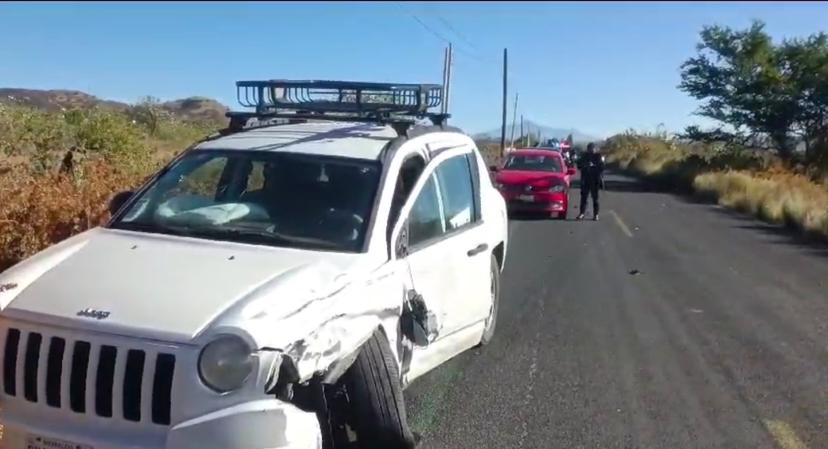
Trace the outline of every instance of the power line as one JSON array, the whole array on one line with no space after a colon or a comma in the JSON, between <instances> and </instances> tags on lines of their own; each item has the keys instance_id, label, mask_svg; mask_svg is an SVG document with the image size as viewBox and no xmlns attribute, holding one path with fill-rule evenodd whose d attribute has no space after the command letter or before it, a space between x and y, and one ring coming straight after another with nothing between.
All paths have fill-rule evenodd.
<instances>
[{"instance_id":1,"label":"power line","mask_svg":"<svg viewBox=\"0 0 828 449\"><path fill-rule=\"evenodd\" d=\"M447 38L433 29L423 22L420 18L413 14L409 15L416 21L425 29L433 35L439 39L447 43L451 43L451 40Z\"/></svg>"},{"instance_id":2,"label":"power line","mask_svg":"<svg viewBox=\"0 0 828 449\"><path fill-rule=\"evenodd\" d=\"M456 46L456 42L448 38L444 35L438 32L428 25L416 15L410 14L411 17L426 30L430 33L435 37L447 43L454 44L455 48L458 52L487 65L489 62L483 60L480 56L476 55L471 52L464 49L460 47Z\"/></svg>"},{"instance_id":3,"label":"power line","mask_svg":"<svg viewBox=\"0 0 828 449\"><path fill-rule=\"evenodd\" d=\"M435 17L447 28L456 36L461 40L467 45L476 51L480 51L479 50L476 45L475 45L461 33L455 28L445 19L441 16L435 13L434 12Z\"/></svg>"}]
</instances>

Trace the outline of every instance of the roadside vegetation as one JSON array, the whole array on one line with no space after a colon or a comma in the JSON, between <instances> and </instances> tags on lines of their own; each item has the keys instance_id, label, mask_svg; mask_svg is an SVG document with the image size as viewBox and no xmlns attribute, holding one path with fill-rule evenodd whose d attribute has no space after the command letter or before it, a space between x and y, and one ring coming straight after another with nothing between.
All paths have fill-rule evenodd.
<instances>
[{"instance_id":1,"label":"roadside vegetation","mask_svg":"<svg viewBox=\"0 0 828 449\"><path fill-rule=\"evenodd\" d=\"M810 235L828 238L828 188L824 181L824 172L802 165L791 167L779 158L765 151L685 142L667 136L630 132L607 139L602 148L609 163L642 178L654 187L694 195L743 212L752 214L766 221L784 225Z\"/></svg>"},{"instance_id":2,"label":"roadside vegetation","mask_svg":"<svg viewBox=\"0 0 828 449\"><path fill-rule=\"evenodd\" d=\"M821 33L802 39L789 39L775 45L762 24L757 22L744 31L715 26L703 29L697 55L683 63L680 89L700 101L699 115L712 120L720 126L708 129L689 127L683 133L671 135L664 131L645 133L630 131L606 140L603 149L610 163L643 177L656 186L698 195L774 223L784 224L808 234L828 237L828 36Z\"/></svg>"},{"instance_id":3,"label":"roadside vegetation","mask_svg":"<svg viewBox=\"0 0 828 449\"><path fill-rule=\"evenodd\" d=\"M52 244L104 222L108 218L107 205L113 193L136 187L150 174L177 153L218 126L212 122L185 122L163 112L154 102L145 101L122 111L94 108L52 112L15 105L0 105L0 271Z\"/></svg>"},{"instance_id":4,"label":"roadside vegetation","mask_svg":"<svg viewBox=\"0 0 828 449\"><path fill-rule=\"evenodd\" d=\"M644 134L631 131L608 139L602 147L610 162L663 187L697 194L772 222L785 224L805 232L828 237L828 37L823 33L775 44L759 22L742 31L716 26L703 28L697 54L682 65L682 79L678 88L700 102L698 113L718 125L709 129L691 127L676 136L663 132ZM185 119L169 112L169 106L148 97L137 104L118 109L102 107L66 107L59 110L37 109L15 104L0 105L0 271L50 245L107 220L107 204L113 193L138 186L147 176L185 147L223 125L203 114ZM478 142L488 166L501 164L499 142ZM199 99L186 99L175 105L201 111Z\"/></svg>"}]
</instances>

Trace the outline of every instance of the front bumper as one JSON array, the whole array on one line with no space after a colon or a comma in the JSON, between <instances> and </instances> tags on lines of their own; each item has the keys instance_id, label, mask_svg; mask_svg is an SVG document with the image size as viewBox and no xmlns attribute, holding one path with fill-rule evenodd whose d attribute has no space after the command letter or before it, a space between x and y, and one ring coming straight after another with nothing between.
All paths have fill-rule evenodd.
<instances>
[{"instance_id":1,"label":"front bumper","mask_svg":"<svg viewBox=\"0 0 828 449\"><path fill-rule=\"evenodd\" d=\"M513 212L566 212L568 208L568 198L566 193L562 192L513 193L512 192L501 192L507 204L508 209Z\"/></svg>"},{"instance_id":2,"label":"front bumper","mask_svg":"<svg viewBox=\"0 0 828 449\"><path fill-rule=\"evenodd\" d=\"M129 430L98 426L93 422L67 424L62 421L57 422L31 417L23 418L6 409L0 410L0 422L3 426L0 448L7 449L231 449L320 449L323 445L317 417L314 413L303 411L291 404L273 399L264 399L244 403L220 410L173 425L161 432L156 428L148 428L141 432L141 426Z\"/></svg>"}]
</instances>

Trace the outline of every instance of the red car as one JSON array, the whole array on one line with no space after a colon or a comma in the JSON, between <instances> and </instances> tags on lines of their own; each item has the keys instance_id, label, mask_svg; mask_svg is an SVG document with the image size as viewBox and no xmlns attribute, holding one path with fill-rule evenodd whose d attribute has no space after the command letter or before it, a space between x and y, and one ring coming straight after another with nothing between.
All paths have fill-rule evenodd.
<instances>
[{"instance_id":1,"label":"red car","mask_svg":"<svg viewBox=\"0 0 828 449\"><path fill-rule=\"evenodd\" d=\"M576 173L575 167L567 167L563 157L560 153L542 149L520 149L508 153L505 162L502 167L496 169L495 184L506 201L510 211L519 212L540 212L561 219L565 219L568 211L568 197L571 176Z\"/></svg>"}]
</instances>

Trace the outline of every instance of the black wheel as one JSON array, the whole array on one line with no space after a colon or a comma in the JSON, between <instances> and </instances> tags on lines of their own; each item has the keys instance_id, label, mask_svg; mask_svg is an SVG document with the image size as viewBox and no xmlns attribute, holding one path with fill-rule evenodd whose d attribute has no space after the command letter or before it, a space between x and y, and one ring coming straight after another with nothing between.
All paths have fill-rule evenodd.
<instances>
[{"instance_id":1,"label":"black wheel","mask_svg":"<svg viewBox=\"0 0 828 449\"><path fill-rule=\"evenodd\" d=\"M563 211L556 214L555 217L558 220L566 220L567 216L567 212L565 211Z\"/></svg>"},{"instance_id":2,"label":"black wheel","mask_svg":"<svg viewBox=\"0 0 828 449\"><path fill-rule=\"evenodd\" d=\"M489 317L487 318L485 328L479 346L484 346L492 340L495 330L499 305L500 279L500 268L496 258L493 254L491 257L491 285L490 290L492 297L492 305L490 311Z\"/></svg>"},{"instance_id":3,"label":"black wheel","mask_svg":"<svg viewBox=\"0 0 828 449\"><path fill-rule=\"evenodd\" d=\"M361 449L411 449L415 447L415 439L408 425L401 382L396 363L384 336L378 329L364 345L359 355L344 376L344 380L357 440L357 447Z\"/></svg>"}]
</instances>

